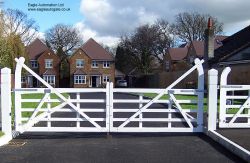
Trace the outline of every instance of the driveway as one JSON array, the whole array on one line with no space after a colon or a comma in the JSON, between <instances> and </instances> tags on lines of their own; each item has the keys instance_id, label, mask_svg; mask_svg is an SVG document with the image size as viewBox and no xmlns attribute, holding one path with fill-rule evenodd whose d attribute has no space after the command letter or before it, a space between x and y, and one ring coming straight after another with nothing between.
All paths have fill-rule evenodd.
<instances>
[{"instance_id":1,"label":"driveway","mask_svg":"<svg viewBox=\"0 0 250 163\"><path fill-rule=\"evenodd\" d=\"M108 138L104 135L100 134L85 134L81 133L55 134L38 134L28 134L22 135L15 139L8 145L0 147L0 162L4 163L14 162L23 163L99 163L159 163L174 162L179 163L188 162L192 163L196 162L209 163L220 163L225 162L229 163L234 162L243 162L241 159L232 154L203 134L198 135L190 134L115 134L112 138Z\"/></svg>"}]
</instances>

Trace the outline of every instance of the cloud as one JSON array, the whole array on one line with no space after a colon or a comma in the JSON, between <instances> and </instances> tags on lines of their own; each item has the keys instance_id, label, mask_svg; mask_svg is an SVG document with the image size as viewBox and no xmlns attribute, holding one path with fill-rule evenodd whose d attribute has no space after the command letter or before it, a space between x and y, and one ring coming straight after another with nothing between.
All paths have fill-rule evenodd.
<instances>
[{"instance_id":1,"label":"cloud","mask_svg":"<svg viewBox=\"0 0 250 163\"><path fill-rule=\"evenodd\" d=\"M118 37L106 35L102 35L102 36L98 34L99 33L91 29L87 26L86 25L84 22L79 22L75 24L75 28L80 32L80 37L84 40L82 41L86 41L90 38L92 38L96 40L97 42L102 43L106 45L112 47L110 46L114 46L118 43L119 39Z\"/></svg>"},{"instance_id":2,"label":"cloud","mask_svg":"<svg viewBox=\"0 0 250 163\"><path fill-rule=\"evenodd\" d=\"M160 18L166 19L170 22L174 22L175 15L181 12L197 12L211 15L216 17L225 24L225 32L231 34L243 28L249 24L250 18L250 9L249 11L250 1L248 0L212 0L208 1L194 0L184 0L180 1L176 0L117 0L81 0L80 11L84 17L84 30L87 34L90 33L100 38L102 37L109 38L117 38L124 33L128 33L134 30L138 26L142 24L148 23L152 23L156 20ZM106 39L111 40L113 39Z\"/></svg>"}]
</instances>

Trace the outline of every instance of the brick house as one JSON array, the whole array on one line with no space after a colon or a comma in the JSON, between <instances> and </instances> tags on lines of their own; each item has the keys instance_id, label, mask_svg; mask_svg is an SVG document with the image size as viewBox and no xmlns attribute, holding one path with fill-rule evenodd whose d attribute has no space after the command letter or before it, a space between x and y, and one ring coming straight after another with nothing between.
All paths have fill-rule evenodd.
<instances>
[{"instance_id":1,"label":"brick house","mask_svg":"<svg viewBox=\"0 0 250 163\"><path fill-rule=\"evenodd\" d=\"M69 60L70 70L70 87L78 88L83 87L100 87L104 86L107 82L114 82L115 80L115 68L114 57L109 53L100 45L93 39L91 38L86 42L70 56Z\"/></svg>"},{"instance_id":2,"label":"brick house","mask_svg":"<svg viewBox=\"0 0 250 163\"><path fill-rule=\"evenodd\" d=\"M59 85L59 70L60 58L39 39L35 39L31 44L26 47L26 51L28 55L29 59L29 67L38 74L53 87L58 87ZM34 77L30 74L28 74L22 78L22 83L24 87L42 87L41 83Z\"/></svg>"},{"instance_id":3,"label":"brick house","mask_svg":"<svg viewBox=\"0 0 250 163\"><path fill-rule=\"evenodd\" d=\"M189 69L191 67L193 63L195 58L198 58L203 59L204 57L204 41L192 41L192 42L185 44L180 47L176 48L169 48L167 51L167 55L165 55L165 60L166 64L165 69L167 71L181 71ZM214 43L214 48L215 50L222 46L222 41L227 38L227 36L223 36L217 35L219 36L215 36Z\"/></svg>"}]
</instances>

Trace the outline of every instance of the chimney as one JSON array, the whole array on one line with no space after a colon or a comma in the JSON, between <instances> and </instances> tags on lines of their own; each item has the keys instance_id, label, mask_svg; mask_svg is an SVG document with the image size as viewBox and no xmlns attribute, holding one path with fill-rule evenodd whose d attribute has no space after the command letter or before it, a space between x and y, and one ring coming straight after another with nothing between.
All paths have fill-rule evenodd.
<instances>
[{"instance_id":1,"label":"chimney","mask_svg":"<svg viewBox=\"0 0 250 163\"><path fill-rule=\"evenodd\" d=\"M207 29L205 31L205 40L204 47L205 45L204 50L204 58L206 62L210 59L214 57L214 36L213 23L211 18L208 19Z\"/></svg>"}]
</instances>

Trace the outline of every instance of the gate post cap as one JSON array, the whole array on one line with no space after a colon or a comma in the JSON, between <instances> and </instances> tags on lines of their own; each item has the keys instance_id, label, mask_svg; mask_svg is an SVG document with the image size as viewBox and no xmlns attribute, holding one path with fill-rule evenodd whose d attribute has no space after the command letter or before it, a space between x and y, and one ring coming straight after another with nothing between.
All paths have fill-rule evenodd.
<instances>
[{"instance_id":1,"label":"gate post cap","mask_svg":"<svg viewBox=\"0 0 250 163\"><path fill-rule=\"evenodd\" d=\"M11 69L7 67L5 67L1 69L1 73L4 74L10 74L11 73Z\"/></svg>"},{"instance_id":2,"label":"gate post cap","mask_svg":"<svg viewBox=\"0 0 250 163\"><path fill-rule=\"evenodd\" d=\"M218 71L215 69L210 69L208 72L209 75L218 75Z\"/></svg>"},{"instance_id":3,"label":"gate post cap","mask_svg":"<svg viewBox=\"0 0 250 163\"><path fill-rule=\"evenodd\" d=\"M17 62L24 63L25 62L25 58L23 57L19 57L21 58L15 58L16 63Z\"/></svg>"}]
</instances>

